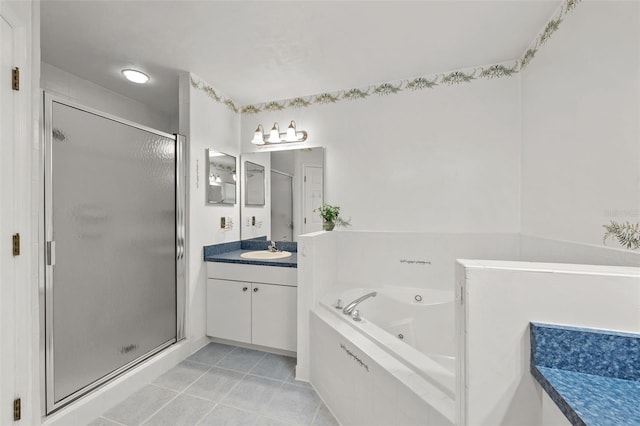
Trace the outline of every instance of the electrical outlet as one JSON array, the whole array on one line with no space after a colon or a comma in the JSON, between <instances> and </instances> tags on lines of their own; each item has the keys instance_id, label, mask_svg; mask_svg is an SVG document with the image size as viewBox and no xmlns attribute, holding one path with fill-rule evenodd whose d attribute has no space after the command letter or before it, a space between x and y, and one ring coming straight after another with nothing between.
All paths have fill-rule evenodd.
<instances>
[{"instance_id":1,"label":"electrical outlet","mask_svg":"<svg viewBox=\"0 0 640 426\"><path fill-rule=\"evenodd\" d=\"M252 222L251 225L254 226L256 225L256 220L255 216L252 216L252 220L251 218Z\"/></svg>"},{"instance_id":2,"label":"electrical outlet","mask_svg":"<svg viewBox=\"0 0 640 426\"><path fill-rule=\"evenodd\" d=\"M222 229L226 229L226 219L225 217L221 217L220 220L220 228Z\"/></svg>"}]
</instances>

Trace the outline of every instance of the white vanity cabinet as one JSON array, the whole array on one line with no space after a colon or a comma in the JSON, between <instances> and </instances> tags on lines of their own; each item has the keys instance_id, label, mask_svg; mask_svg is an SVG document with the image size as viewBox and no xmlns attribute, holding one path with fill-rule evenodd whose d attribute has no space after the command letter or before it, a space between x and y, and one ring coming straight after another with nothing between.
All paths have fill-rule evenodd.
<instances>
[{"instance_id":1,"label":"white vanity cabinet","mask_svg":"<svg viewBox=\"0 0 640 426\"><path fill-rule=\"evenodd\" d=\"M215 279L208 279L207 290L207 334L216 337L240 342L251 343L251 331L252 319L251 315L252 305L251 283Z\"/></svg>"},{"instance_id":2,"label":"white vanity cabinet","mask_svg":"<svg viewBox=\"0 0 640 426\"><path fill-rule=\"evenodd\" d=\"M207 336L296 352L297 317L297 269L293 268L221 263L209 263L207 285Z\"/></svg>"},{"instance_id":3,"label":"white vanity cabinet","mask_svg":"<svg viewBox=\"0 0 640 426\"><path fill-rule=\"evenodd\" d=\"M253 283L252 296L252 314L251 318L252 344L283 349L296 352L296 341L297 329L296 325L297 313L297 287Z\"/></svg>"}]
</instances>

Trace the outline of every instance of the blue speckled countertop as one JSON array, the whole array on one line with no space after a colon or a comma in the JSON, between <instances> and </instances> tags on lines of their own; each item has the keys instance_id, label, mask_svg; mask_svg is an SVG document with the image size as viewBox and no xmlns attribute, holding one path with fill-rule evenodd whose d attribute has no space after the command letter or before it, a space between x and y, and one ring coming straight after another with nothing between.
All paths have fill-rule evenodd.
<instances>
[{"instance_id":1,"label":"blue speckled countertop","mask_svg":"<svg viewBox=\"0 0 640 426\"><path fill-rule=\"evenodd\" d=\"M204 260L210 262L232 263L265 266L288 267L297 268L297 243L293 242L280 242L276 243L278 249L291 252L291 256L286 258L267 260L246 259L239 256L243 253L259 250L266 250L269 242L265 240L245 240L228 243L224 243L204 247Z\"/></svg>"},{"instance_id":2,"label":"blue speckled countertop","mask_svg":"<svg viewBox=\"0 0 640 426\"><path fill-rule=\"evenodd\" d=\"M640 335L636 334L544 324L532 323L530 328L531 334L531 370L532 374L573 425L640 425Z\"/></svg>"}]
</instances>

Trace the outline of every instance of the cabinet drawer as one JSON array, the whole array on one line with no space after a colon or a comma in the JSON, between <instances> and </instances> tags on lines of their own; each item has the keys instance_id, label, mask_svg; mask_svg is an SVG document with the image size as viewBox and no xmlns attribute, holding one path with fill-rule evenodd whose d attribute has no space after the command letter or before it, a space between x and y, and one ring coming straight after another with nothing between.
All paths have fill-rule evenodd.
<instances>
[{"instance_id":1,"label":"cabinet drawer","mask_svg":"<svg viewBox=\"0 0 640 426\"><path fill-rule=\"evenodd\" d=\"M251 343L251 300L252 292L250 283L213 279L208 279L207 284L206 301L207 335L240 342Z\"/></svg>"}]
</instances>

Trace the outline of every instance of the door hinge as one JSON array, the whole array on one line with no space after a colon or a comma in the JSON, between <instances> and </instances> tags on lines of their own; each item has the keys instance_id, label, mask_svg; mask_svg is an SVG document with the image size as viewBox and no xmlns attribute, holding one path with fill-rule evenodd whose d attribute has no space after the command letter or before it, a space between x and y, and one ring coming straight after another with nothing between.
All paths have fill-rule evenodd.
<instances>
[{"instance_id":1,"label":"door hinge","mask_svg":"<svg viewBox=\"0 0 640 426\"><path fill-rule=\"evenodd\" d=\"M12 238L13 252L13 256L17 256L20 255L20 237L19 233L15 233Z\"/></svg>"},{"instance_id":2,"label":"door hinge","mask_svg":"<svg viewBox=\"0 0 640 426\"><path fill-rule=\"evenodd\" d=\"M305 216L304 220L304 224L308 223L307 222L307 218Z\"/></svg>"},{"instance_id":3,"label":"door hinge","mask_svg":"<svg viewBox=\"0 0 640 426\"><path fill-rule=\"evenodd\" d=\"M17 67L12 70L12 88L15 92L20 90L20 69Z\"/></svg>"},{"instance_id":4,"label":"door hinge","mask_svg":"<svg viewBox=\"0 0 640 426\"><path fill-rule=\"evenodd\" d=\"M21 400L22 399L18 398L13 401L13 421L17 421L21 419Z\"/></svg>"},{"instance_id":5,"label":"door hinge","mask_svg":"<svg viewBox=\"0 0 640 426\"><path fill-rule=\"evenodd\" d=\"M305 184L307 180L307 176L305 174L304 179Z\"/></svg>"}]
</instances>

